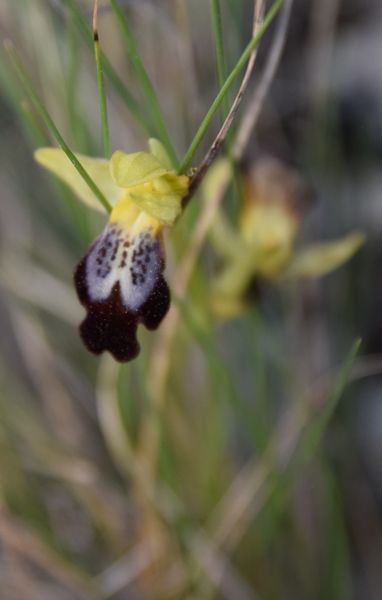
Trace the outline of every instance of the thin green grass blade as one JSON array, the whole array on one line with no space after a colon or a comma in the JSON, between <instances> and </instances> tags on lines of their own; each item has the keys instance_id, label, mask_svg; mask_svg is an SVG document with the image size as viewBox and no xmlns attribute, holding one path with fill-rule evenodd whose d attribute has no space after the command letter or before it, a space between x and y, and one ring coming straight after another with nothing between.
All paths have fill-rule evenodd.
<instances>
[{"instance_id":1,"label":"thin green grass blade","mask_svg":"<svg viewBox=\"0 0 382 600\"><path fill-rule=\"evenodd\" d=\"M224 50L222 28L221 13L220 0L211 0L211 13L213 34L215 49L217 74L219 89L223 87L226 76L226 71L224 54ZM223 120L227 115L229 110L228 97L226 94L222 102L222 114Z\"/></svg>"},{"instance_id":2,"label":"thin green grass blade","mask_svg":"<svg viewBox=\"0 0 382 600\"><path fill-rule=\"evenodd\" d=\"M219 90L223 87L226 77L226 67L225 62L221 12L220 0L211 0L211 9L212 25L215 49L218 84ZM228 132L224 142L224 146L229 157L234 174L233 183L235 183L237 179L236 167L233 159L231 150L232 134L232 128ZM222 120L224 121L229 111L229 99L227 94L222 101L221 110Z\"/></svg>"},{"instance_id":3,"label":"thin green grass blade","mask_svg":"<svg viewBox=\"0 0 382 600\"><path fill-rule=\"evenodd\" d=\"M216 390L213 395L220 403L224 401L229 408L240 417L241 421L245 426L249 434L252 434L251 427L252 416L249 415L247 408L240 395L240 393L227 367L216 348L215 343L212 336L212 332L205 328L198 322L189 305L184 301L173 295L172 301L178 306L181 313L183 323L204 354L207 368L209 374L211 387Z\"/></svg>"},{"instance_id":4,"label":"thin green grass blade","mask_svg":"<svg viewBox=\"0 0 382 600\"><path fill-rule=\"evenodd\" d=\"M48 139L40 124L36 120L35 116L29 103L24 99L20 93L20 87L14 79L14 73L10 71L10 65L3 60L3 56L0 54L0 87L3 92L4 98L6 98L20 120L28 140L32 147L45 145Z\"/></svg>"},{"instance_id":5,"label":"thin green grass blade","mask_svg":"<svg viewBox=\"0 0 382 600\"><path fill-rule=\"evenodd\" d=\"M346 521L346 509L343 500L343 491L334 471L328 461L321 460L320 471L323 482L324 490L323 498L326 512L328 516L327 533L325 536L326 547L325 552L325 557L326 567L325 574L320 583L320 592L318 597L324 598L327 600L336 600L340 598L351 598L352 594L352 574L350 541Z\"/></svg>"},{"instance_id":6,"label":"thin green grass blade","mask_svg":"<svg viewBox=\"0 0 382 600\"><path fill-rule=\"evenodd\" d=\"M26 132L31 141L34 145L42 146L48 144L48 137L44 131L42 126L37 121L32 111L32 108L28 102L25 100L20 103L20 108L18 113L22 119L23 125Z\"/></svg>"},{"instance_id":7,"label":"thin green grass blade","mask_svg":"<svg viewBox=\"0 0 382 600\"><path fill-rule=\"evenodd\" d=\"M245 326L251 328L253 343L251 350L251 354L253 365L253 386L255 394L255 409L251 419L257 450L261 452L265 449L269 438L272 406L270 401L270 397L267 373L267 363L263 340L267 334L264 327L259 309L256 307L249 316L249 320L245 322Z\"/></svg>"},{"instance_id":8,"label":"thin green grass blade","mask_svg":"<svg viewBox=\"0 0 382 600\"><path fill-rule=\"evenodd\" d=\"M141 110L139 104L129 91L124 83L118 75L106 57L104 55L103 60L103 69L113 87L137 123L141 128L146 136L151 136L150 128L148 126L147 119ZM93 37L91 31L81 13L77 5L75 0L63 0L66 5L72 13L78 29L89 48L93 51Z\"/></svg>"},{"instance_id":9,"label":"thin green grass blade","mask_svg":"<svg viewBox=\"0 0 382 600\"><path fill-rule=\"evenodd\" d=\"M292 485L308 462L316 453L327 426L340 400L348 382L352 367L359 350L361 341L357 340L352 346L348 355L338 376L335 386L320 415L308 424L296 451L286 469L280 470L276 468L272 470L267 482L265 506L270 506L274 501L281 511L287 500Z\"/></svg>"},{"instance_id":10,"label":"thin green grass blade","mask_svg":"<svg viewBox=\"0 0 382 600\"><path fill-rule=\"evenodd\" d=\"M356 357L360 348L361 340L357 339L353 345L342 367L333 390L321 414L315 419L306 432L302 448L299 454L305 462L309 461L314 455L323 436L325 430L342 396L345 389Z\"/></svg>"},{"instance_id":11,"label":"thin green grass blade","mask_svg":"<svg viewBox=\"0 0 382 600\"><path fill-rule=\"evenodd\" d=\"M68 55L66 75L67 109L69 128L72 134L74 143L76 147L81 149L85 154L90 154L94 146L92 133L79 109L78 94L81 74L80 45L80 39L74 16L71 12L68 16L67 31L67 41Z\"/></svg>"},{"instance_id":12,"label":"thin green grass blade","mask_svg":"<svg viewBox=\"0 0 382 600\"><path fill-rule=\"evenodd\" d=\"M49 145L51 141L43 122L36 113L30 102L23 97L23 91L20 86L19 82L15 73L10 71L10 65L4 62L1 55L0 60L0 86L5 92L10 105L18 117L27 140L32 148L40 147ZM77 201L70 190L61 181L53 177L51 183L56 194L63 200L62 204L62 208L67 219L70 225L70 233L74 232L79 240L91 240L88 221L86 217L86 207Z\"/></svg>"},{"instance_id":13,"label":"thin green grass blade","mask_svg":"<svg viewBox=\"0 0 382 600\"><path fill-rule=\"evenodd\" d=\"M95 195L99 201L108 213L113 209L98 187L88 174L84 168L69 147L61 135L49 114L43 105L40 99L36 93L23 66L16 53L12 41L8 40L3 43L9 56L11 62L20 80L22 86L29 97L31 102L38 113L45 123L50 132L56 141L65 153L73 165Z\"/></svg>"},{"instance_id":14,"label":"thin green grass blade","mask_svg":"<svg viewBox=\"0 0 382 600\"><path fill-rule=\"evenodd\" d=\"M67 31L68 33L67 43L68 47L68 63L66 87L67 91L67 107L69 124L74 136L77 136L78 114L77 110L76 93L78 85L79 75L79 69L80 61L78 60L79 52L79 46L77 33L73 16L69 15Z\"/></svg>"},{"instance_id":15,"label":"thin green grass blade","mask_svg":"<svg viewBox=\"0 0 382 600\"><path fill-rule=\"evenodd\" d=\"M283 4L283 0L276 0L266 15L262 23L255 34L250 41L233 69L226 79L223 85L201 123L183 159L178 171L179 175L185 173L190 166L193 157L207 130L212 120L227 94L237 76L243 68L249 57L252 51L258 44Z\"/></svg>"},{"instance_id":16,"label":"thin green grass blade","mask_svg":"<svg viewBox=\"0 0 382 600\"><path fill-rule=\"evenodd\" d=\"M99 36L97 26L97 19L98 1L96 0L94 7L93 24L93 34L94 52L96 67L98 89L100 108L100 114L102 131L103 149L105 158L109 159L111 155L110 137L108 121L107 104L103 72L103 59L99 40Z\"/></svg>"},{"instance_id":17,"label":"thin green grass blade","mask_svg":"<svg viewBox=\"0 0 382 600\"><path fill-rule=\"evenodd\" d=\"M237 0L226 0L226 3L229 10L231 19L235 24L236 27L239 31L242 24L243 18L242 20L243 14L243 3L240 3L240 5L238 5Z\"/></svg>"},{"instance_id":18,"label":"thin green grass blade","mask_svg":"<svg viewBox=\"0 0 382 600\"><path fill-rule=\"evenodd\" d=\"M178 161L166 127L155 91L141 59L127 20L121 8L115 0L109 0L111 6L118 22L122 33L124 42L142 91L151 113L153 124L156 128L156 132L166 149L174 166L178 167Z\"/></svg>"}]
</instances>

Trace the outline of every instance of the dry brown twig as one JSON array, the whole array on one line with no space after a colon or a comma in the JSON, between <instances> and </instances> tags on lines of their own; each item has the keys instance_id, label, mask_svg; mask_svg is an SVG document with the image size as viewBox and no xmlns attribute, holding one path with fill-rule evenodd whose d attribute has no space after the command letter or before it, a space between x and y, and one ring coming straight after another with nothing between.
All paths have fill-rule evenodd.
<instances>
[{"instance_id":1,"label":"dry brown twig","mask_svg":"<svg viewBox=\"0 0 382 600\"><path fill-rule=\"evenodd\" d=\"M233 156L236 161L240 161L250 140L254 127L255 127L277 69L280 60L286 37L293 0L285 0L279 18L276 32L273 39L273 43L262 75L249 102L248 108L244 114L234 141L233 150Z\"/></svg>"},{"instance_id":2,"label":"dry brown twig","mask_svg":"<svg viewBox=\"0 0 382 600\"><path fill-rule=\"evenodd\" d=\"M257 45L252 52L249 59L248 64L238 91L226 118L223 123L213 142L207 152L196 171L194 177L192 178L188 198L192 197L201 183L205 175L218 154L225 140L240 106L248 86L255 62L258 49ZM252 34L254 36L262 23L265 5L265 0L255 0Z\"/></svg>"}]
</instances>

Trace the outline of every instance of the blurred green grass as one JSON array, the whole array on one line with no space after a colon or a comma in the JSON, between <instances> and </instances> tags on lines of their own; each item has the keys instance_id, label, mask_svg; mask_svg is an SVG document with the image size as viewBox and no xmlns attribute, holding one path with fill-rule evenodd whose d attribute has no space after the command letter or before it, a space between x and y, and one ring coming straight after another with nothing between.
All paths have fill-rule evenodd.
<instances>
[{"instance_id":1,"label":"blurred green grass","mask_svg":"<svg viewBox=\"0 0 382 600\"><path fill-rule=\"evenodd\" d=\"M364 149L357 146L349 156L349 143L341 127L341 90L333 89L330 70L320 54L322 45L335 55L346 33L358 31L357 19L341 6L329 29L321 30L317 21L318 2L295 2L282 64L267 100L247 158L249 162L264 150L296 164L318 196L300 238L332 237L356 226L372 232L366 248L347 265L322 281L283 286L260 283L260 298L248 312L225 324L214 320L207 307L217 261L206 242L194 268L185 298L172 298L179 312L161 406L153 404L149 376L162 333L140 333L142 352L134 362L119 367L108 357L94 358L82 347L76 328L83 315L72 288L72 268L102 227L102 217L88 213L68 190L40 171L32 159L33 148L53 142L19 85L3 51L0 58L1 189L0 218L0 317L2 325L0 379L0 581L4 598L227 599L319 599L378 598L382 591L378 560L382 553L381 492L378 445L358 430L360 399L365 401L366 424L381 428L381 412L372 400L379 392L380 319L372 299L380 297L374 282L380 273L378 234L382 225L370 212L359 181ZM91 24L92 2L20 0L0 5L1 37L12 39L42 100L72 149L97 156L103 152L92 42L84 27ZM135 41L158 98L177 155L182 156L218 89L209 2L120 2L130 20ZM112 147L130 151L144 147L151 124L111 8L106 1L99 8L100 45L108 60L105 70ZM232 68L250 36L252 2L221 1L225 62ZM199 193L167 240L169 283L186 253L206 201ZM139 442L148 422L159 435L158 464L154 469ZM254 87L272 37L272 29L260 49ZM372 143L366 142L369 172L380 157ZM236 222L238 205L228 193L224 201L229 216ZM202 157L219 125L217 117L196 157ZM313 86L320 73L308 69L309 64L322 65L323 89ZM362 358L355 358L353 344L358 335L364 339ZM353 375L347 372L355 359Z\"/></svg>"}]
</instances>

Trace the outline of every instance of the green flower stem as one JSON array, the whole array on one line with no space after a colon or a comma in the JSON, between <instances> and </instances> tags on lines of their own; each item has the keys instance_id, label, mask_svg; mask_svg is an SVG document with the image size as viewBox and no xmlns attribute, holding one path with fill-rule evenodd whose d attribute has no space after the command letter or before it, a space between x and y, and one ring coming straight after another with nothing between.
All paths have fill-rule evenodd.
<instances>
[{"instance_id":1,"label":"green flower stem","mask_svg":"<svg viewBox=\"0 0 382 600\"><path fill-rule=\"evenodd\" d=\"M31 140L34 145L43 146L48 143L48 137L46 132L41 122L37 120L35 115L33 114L32 109L27 100L25 100L20 103L20 107L19 114L22 118L24 122L25 127L31 138Z\"/></svg>"},{"instance_id":2,"label":"green flower stem","mask_svg":"<svg viewBox=\"0 0 382 600\"><path fill-rule=\"evenodd\" d=\"M67 91L67 102L69 121L71 127L74 131L74 135L76 136L76 127L78 123L76 105L76 92L78 88L79 65L78 54L79 51L78 38L75 26L74 18L72 16L69 18L68 29L68 46L69 50L67 83L66 87Z\"/></svg>"},{"instance_id":3,"label":"green flower stem","mask_svg":"<svg viewBox=\"0 0 382 600\"><path fill-rule=\"evenodd\" d=\"M300 453L301 460L306 463L314 456L328 424L343 394L349 379L354 362L359 352L361 344L361 340L357 339L353 344L347 357L339 372L334 388L321 413L308 429L305 435Z\"/></svg>"},{"instance_id":4,"label":"green flower stem","mask_svg":"<svg viewBox=\"0 0 382 600\"><path fill-rule=\"evenodd\" d=\"M224 51L221 19L220 0L211 0L211 8L212 26L214 39L216 59L216 65L219 89L223 87L226 76L225 62L224 57ZM222 102L222 115L223 119L227 116L229 109L228 96L225 96Z\"/></svg>"},{"instance_id":5,"label":"green flower stem","mask_svg":"<svg viewBox=\"0 0 382 600\"><path fill-rule=\"evenodd\" d=\"M102 54L100 46L97 25L97 14L98 4L96 0L94 9L93 24L93 35L94 51L96 67L97 79L99 98L102 133L103 147L105 158L109 159L111 155L110 137L108 121L107 107L103 71L103 63Z\"/></svg>"},{"instance_id":6,"label":"green flower stem","mask_svg":"<svg viewBox=\"0 0 382 600\"><path fill-rule=\"evenodd\" d=\"M143 93L148 104L153 122L159 136L174 166L178 167L178 162L176 154L167 131L155 91L141 59L127 20L121 8L115 0L109 0L111 6L120 26L122 32L125 45Z\"/></svg>"},{"instance_id":7,"label":"green flower stem","mask_svg":"<svg viewBox=\"0 0 382 600\"><path fill-rule=\"evenodd\" d=\"M45 123L54 138L92 191L108 213L113 209L107 200L66 143L57 128L49 114L43 105L40 99L34 90L26 72L16 53L12 42L7 39L4 43L5 48L9 56L15 70L25 91L28 95L32 104Z\"/></svg>"},{"instance_id":8,"label":"green flower stem","mask_svg":"<svg viewBox=\"0 0 382 600\"><path fill-rule=\"evenodd\" d=\"M229 75L226 80L205 116L188 149L179 168L178 173L181 174L185 173L190 166L192 159L208 128L215 114L219 108L231 86L249 58L252 51L257 45L282 6L284 0L276 0L266 15L262 23L259 27L256 34L252 38L243 52L237 63Z\"/></svg>"},{"instance_id":9,"label":"green flower stem","mask_svg":"<svg viewBox=\"0 0 382 600\"><path fill-rule=\"evenodd\" d=\"M114 88L116 92L122 100L135 120L140 126L146 135L150 135L150 131L147 124L147 120L140 110L140 107L137 101L131 94L122 80L121 80L112 66L105 56L103 58L103 67L104 71ZM65 4L69 7L78 28L90 49L93 49L93 37L91 32L80 12L74 0L64 0Z\"/></svg>"}]
</instances>

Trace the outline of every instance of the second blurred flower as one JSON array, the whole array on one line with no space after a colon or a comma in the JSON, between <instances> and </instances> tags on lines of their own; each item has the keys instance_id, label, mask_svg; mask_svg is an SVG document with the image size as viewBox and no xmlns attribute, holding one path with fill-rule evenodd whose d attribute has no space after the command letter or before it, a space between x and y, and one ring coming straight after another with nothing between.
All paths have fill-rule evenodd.
<instances>
[{"instance_id":1,"label":"second blurred flower","mask_svg":"<svg viewBox=\"0 0 382 600\"><path fill-rule=\"evenodd\" d=\"M238 228L234 229L220 211L211 230L211 240L215 250L222 260L223 265L212 287L212 310L218 316L224 318L234 317L247 308L247 293L254 281L260 278L273 281L320 277L339 267L351 257L363 243L365 237L359 232L353 232L342 238L333 242L313 244L300 249L296 248L296 239L302 220L302 207L306 189L297 173L274 158L263 158L256 163L249 173L244 174L240 182L242 200Z\"/></svg>"}]
</instances>

